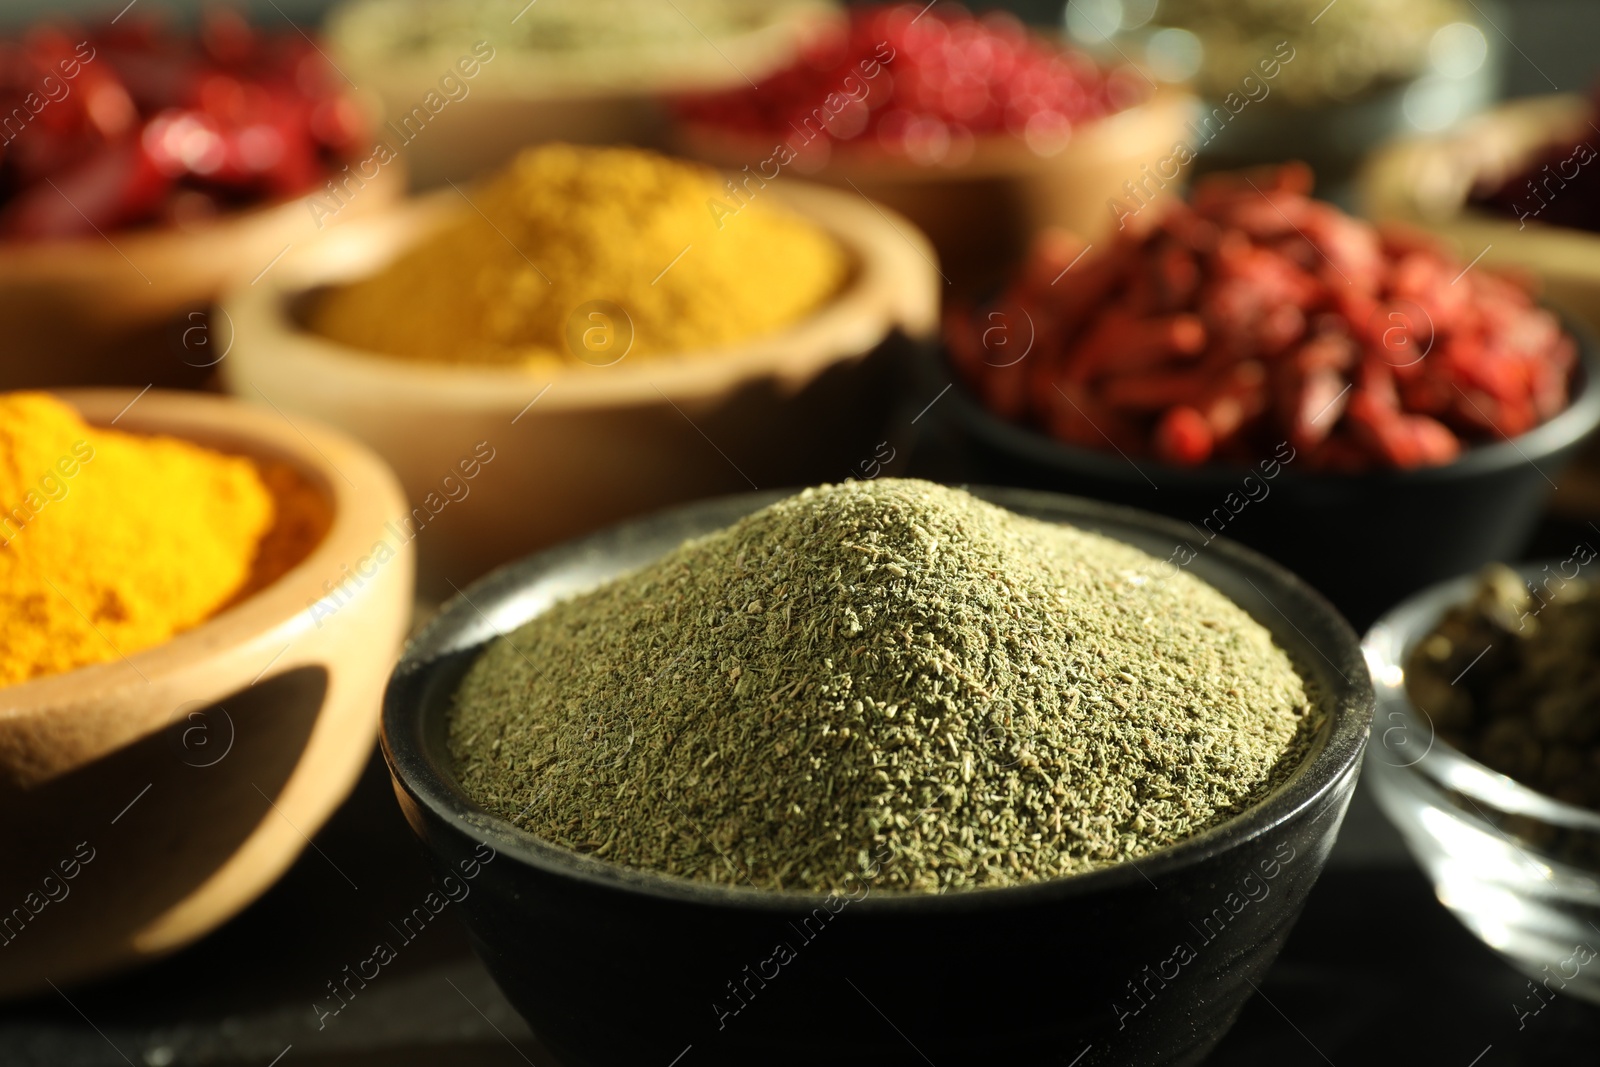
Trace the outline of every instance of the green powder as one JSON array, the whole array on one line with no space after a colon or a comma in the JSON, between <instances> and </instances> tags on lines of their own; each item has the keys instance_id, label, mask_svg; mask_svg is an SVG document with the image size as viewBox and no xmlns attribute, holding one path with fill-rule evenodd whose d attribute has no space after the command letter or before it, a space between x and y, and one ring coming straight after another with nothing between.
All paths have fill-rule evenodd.
<instances>
[{"instance_id":1,"label":"green powder","mask_svg":"<svg viewBox=\"0 0 1600 1067\"><path fill-rule=\"evenodd\" d=\"M1258 800L1292 771L1319 721L1301 675L1263 627L1215 589L1184 572L1157 582L1158 562L1135 548L1085 531L1022 517L961 492L914 480L886 479L806 490L681 547L640 570L555 606L487 649L462 682L448 735L462 785L477 802L548 841L621 864L705 881L797 890L833 890L886 854L875 885L918 892L1014 885L1136 858L1222 821Z\"/></svg>"}]
</instances>

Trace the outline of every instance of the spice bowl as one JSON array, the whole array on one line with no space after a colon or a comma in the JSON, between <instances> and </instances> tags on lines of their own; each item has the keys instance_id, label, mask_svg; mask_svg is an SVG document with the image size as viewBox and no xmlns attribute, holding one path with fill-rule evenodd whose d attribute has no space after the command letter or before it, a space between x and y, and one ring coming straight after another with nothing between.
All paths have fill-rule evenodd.
<instances>
[{"instance_id":1,"label":"spice bowl","mask_svg":"<svg viewBox=\"0 0 1600 1067\"><path fill-rule=\"evenodd\" d=\"M323 229L398 201L406 181L396 166L378 173L335 211L313 196L247 209L186 227L151 228L83 239L0 242L0 328L9 340L0 362L0 389L119 385L195 386L202 383L232 347L236 333L226 316L207 316L213 302L236 277L250 278L269 267L277 253L316 236Z\"/></svg>"},{"instance_id":2,"label":"spice bowl","mask_svg":"<svg viewBox=\"0 0 1600 1067\"><path fill-rule=\"evenodd\" d=\"M7 860L0 867L0 997L81 981L172 951L216 927L261 895L289 866L357 780L377 730L380 690L403 637L412 606L413 556L402 542L375 557L387 523L404 510L394 476L366 448L311 422L201 394L98 390L61 393L89 423L134 433L158 433L290 468L327 507L327 529L303 558L271 567L286 571L201 624L159 645L105 662L0 688L0 836ZM330 862L327 892L352 891Z\"/></svg>"},{"instance_id":3,"label":"spice bowl","mask_svg":"<svg viewBox=\"0 0 1600 1067\"><path fill-rule=\"evenodd\" d=\"M621 867L551 845L474 805L456 779L445 740L455 688L486 644L565 598L658 557L689 538L719 529L779 498L769 492L702 502L621 525L503 567L452 600L410 644L385 693L383 748L403 811L443 875L484 862L462 913L475 947L508 997L565 1067L594 1067L657 1062L811 1064L819 1062L956 1063L1198 1064L1222 1036L1281 947L1328 855L1355 784L1371 713L1371 691L1354 633L1325 601L1287 572L1245 548L1220 540L1191 567L1267 628L1311 682L1326 714L1304 760L1283 784L1253 807L1217 827L1132 862L1023 886L935 895L882 891L866 880L845 897L705 884ZM977 495L1024 514L1094 530L1164 558L1186 530L1171 520L1096 502L1016 489L976 489Z\"/></svg>"},{"instance_id":4,"label":"spice bowl","mask_svg":"<svg viewBox=\"0 0 1600 1067\"><path fill-rule=\"evenodd\" d=\"M1464 926L1513 966L1548 989L1600 1003L1600 970L1591 965L1600 943L1600 813L1542 794L1469 757L1435 734L1433 720L1407 696L1404 664L1449 609L1472 598L1478 579L1472 574L1432 586L1394 607L1368 631L1362 644L1376 694L1374 741L1366 753L1366 770L1373 794L1433 883L1437 897ZM1528 564L1516 569L1526 583L1549 581L1551 565ZM1516 1011L1537 1011L1543 1001L1530 995Z\"/></svg>"},{"instance_id":5,"label":"spice bowl","mask_svg":"<svg viewBox=\"0 0 1600 1067\"><path fill-rule=\"evenodd\" d=\"M1574 94L1554 94L1509 102L1482 114L1448 132L1396 142L1371 156L1360 177L1360 192L1364 212L1374 219L1418 227L1445 239L1464 259L1481 255L1481 264L1535 276L1545 298L1592 330L1600 330L1600 234L1540 221L1544 198L1530 189L1523 198L1530 216L1525 220L1503 217L1469 202L1475 191L1510 182L1542 152L1553 146L1590 142L1592 102ZM1552 502L1554 510L1586 519L1600 514L1600 458L1589 448ZM1566 181L1553 173L1546 196L1582 196L1580 191L1560 192ZM1583 159L1573 158L1574 175Z\"/></svg>"},{"instance_id":6,"label":"spice bowl","mask_svg":"<svg viewBox=\"0 0 1600 1067\"><path fill-rule=\"evenodd\" d=\"M1510 180L1542 150L1561 144L1588 140L1591 103L1578 95L1559 94L1514 101L1493 109L1448 132L1398 141L1371 156L1360 177L1363 212L1373 219L1414 225L1446 239L1465 260L1481 255L1482 265L1520 270L1538 276L1548 299L1595 329L1600 329L1596 300L1600 293L1600 234L1542 223L1536 217L1543 200L1528 192L1529 219L1523 221L1502 217L1468 204L1469 198L1478 188L1498 186Z\"/></svg>"},{"instance_id":7,"label":"spice bowl","mask_svg":"<svg viewBox=\"0 0 1600 1067\"><path fill-rule=\"evenodd\" d=\"M1570 405L1552 419L1517 438L1468 448L1457 461L1442 466L1348 474L1296 470L1294 449L1286 444L1256 466L1207 465L1184 467L1063 443L1030 426L1010 422L991 413L957 380L935 412L967 448L972 477L992 482L1080 494L1159 512L1183 521L1182 553L1206 552L1220 534L1260 550L1322 590L1356 625L1368 625L1400 596L1435 582L1520 553L1562 473L1600 423L1600 351L1587 331L1564 323L1578 341L1581 365L1573 381ZM924 390L942 388L957 376L944 353L930 349L922 364ZM1389 551L1391 536L1428 548L1423 552Z\"/></svg>"},{"instance_id":8,"label":"spice bowl","mask_svg":"<svg viewBox=\"0 0 1600 1067\"><path fill-rule=\"evenodd\" d=\"M324 241L297 248L255 284L240 284L222 304L238 331L235 352L219 366L228 389L247 400L317 417L368 443L394 467L416 511L408 527L416 534L424 588L442 598L500 563L620 519L683 501L770 485L843 478L878 451L910 338L928 338L936 328L940 283L932 249L910 224L856 195L785 179L761 193L837 239L852 264L843 288L818 310L785 329L715 350L656 356L573 360L554 371L414 361L363 351L327 339L305 326L305 310L324 288L374 272L464 205L454 189L426 196L386 216L329 230ZM627 309L615 307L601 313L611 337L621 338ZM586 304L567 321L586 327Z\"/></svg>"},{"instance_id":9,"label":"spice bowl","mask_svg":"<svg viewBox=\"0 0 1600 1067\"><path fill-rule=\"evenodd\" d=\"M1202 118L1194 144L1203 170L1233 169L1296 159L1314 166L1326 197L1349 207L1363 162L1388 142L1441 127L1478 112L1499 97L1501 56L1494 33L1477 36L1487 46L1474 68L1469 49L1464 56L1458 44L1431 49L1423 69L1375 81L1353 96L1294 100L1260 77L1241 85L1231 80L1203 91ZM1139 33L1146 43L1190 30L1151 24ZM1236 112L1225 101L1229 95L1240 105L1239 91L1253 84L1267 90L1258 102L1246 98ZM1319 37L1296 41L1300 56L1331 46ZM1292 69L1295 53L1283 65Z\"/></svg>"},{"instance_id":10,"label":"spice bowl","mask_svg":"<svg viewBox=\"0 0 1600 1067\"><path fill-rule=\"evenodd\" d=\"M842 142L801 147L791 166L812 180L849 189L902 213L926 233L938 252L942 267L957 293L981 291L1022 258L1029 242L1042 227L1062 227L1093 241L1118 226L1118 208L1132 212L1180 193L1187 174L1174 153L1197 106L1192 96L1166 89L1145 102L1084 124L1058 152L1041 156L1020 138L1004 134L980 137L964 162L926 165L875 147ZM731 170L764 168L775 154L772 140L685 122L674 139L681 153ZM1130 199L1124 182L1140 186L1139 199Z\"/></svg>"},{"instance_id":11,"label":"spice bowl","mask_svg":"<svg viewBox=\"0 0 1600 1067\"><path fill-rule=\"evenodd\" d=\"M416 188L428 189L471 179L503 164L524 146L557 141L591 144L660 145L666 123L662 100L676 93L714 90L760 80L791 61L804 43L834 24L837 13L830 0L788 0L759 4L696 4L647 10L625 3L503 13L482 5L419 4L405 0L350 0L332 7L325 26L329 50L339 67L375 98L388 125L381 135L406 153Z\"/></svg>"}]
</instances>

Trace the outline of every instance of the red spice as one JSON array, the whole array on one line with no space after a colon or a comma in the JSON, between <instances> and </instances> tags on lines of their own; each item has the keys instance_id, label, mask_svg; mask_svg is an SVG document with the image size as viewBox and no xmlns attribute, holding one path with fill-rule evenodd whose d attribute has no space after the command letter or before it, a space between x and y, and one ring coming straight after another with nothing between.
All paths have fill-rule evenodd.
<instances>
[{"instance_id":1,"label":"red spice","mask_svg":"<svg viewBox=\"0 0 1600 1067\"><path fill-rule=\"evenodd\" d=\"M680 113L688 120L748 135L769 135L804 144L825 131L828 139L884 150L923 163L955 163L971 153L975 136L1012 134L1047 154L1065 144L1075 126L1137 103L1148 95L1148 82L1128 68L1102 69L1093 59L1030 34L1016 18L999 12L975 18L955 4L916 4L853 7L846 25L814 42L794 66L763 79L760 87L688 98L679 103Z\"/></svg>"},{"instance_id":2,"label":"red spice","mask_svg":"<svg viewBox=\"0 0 1600 1067\"><path fill-rule=\"evenodd\" d=\"M1287 439L1310 469L1356 471L1379 467L1409 468L1450 463L1467 444L1516 437L1564 409L1577 348L1550 312L1534 305L1526 287L1452 259L1420 235L1379 231L1310 196L1310 169L1295 163L1281 168L1207 177L1196 185L1190 204L1176 203L1158 217L1142 218L1090 254L1071 234L1044 234L1011 290L981 315L955 309L947 318L946 337L956 370L990 410L1006 419L1032 421L1063 442L1192 465L1214 460L1253 462ZM1036 339L1026 359L993 344L994 329L1024 323L1014 331Z\"/></svg>"},{"instance_id":3,"label":"red spice","mask_svg":"<svg viewBox=\"0 0 1600 1067\"><path fill-rule=\"evenodd\" d=\"M0 45L0 238L63 238L149 223L180 223L257 202L296 196L323 182L332 166L356 148L365 128L340 76L299 32L260 33L231 11L208 9L197 33L169 31L156 20L129 11L115 23L86 31L69 26L41 26Z\"/></svg>"}]
</instances>

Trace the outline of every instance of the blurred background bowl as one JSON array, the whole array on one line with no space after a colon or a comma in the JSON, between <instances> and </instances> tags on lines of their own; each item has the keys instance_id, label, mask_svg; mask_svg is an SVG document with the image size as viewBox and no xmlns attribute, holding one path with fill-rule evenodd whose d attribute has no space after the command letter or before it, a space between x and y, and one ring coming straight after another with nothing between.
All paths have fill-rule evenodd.
<instances>
[{"instance_id":1,"label":"blurred background bowl","mask_svg":"<svg viewBox=\"0 0 1600 1067\"><path fill-rule=\"evenodd\" d=\"M1567 974L1577 945L1596 945L1600 910L1600 813L1548 797L1470 758L1435 736L1433 722L1410 701L1405 688L1405 662L1450 608L1472 600L1479 579L1470 575L1433 586L1396 606L1368 631L1362 645L1376 691L1375 738L1364 762L1373 794L1433 883L1438 898L1473 934L1533 980L1557 979L1557 991L1600 1003L1600 973L1593 967ZM1526 582L1548 577L1537 563L1517 568Z\"/></svg>"},{"instance_id":2,"label":"blurred background bowl","mask_svg":"<svg viewBox=\"0 0 1600 1067\"><path fill-rule=\"evenodd\" d=\"M98 390L61 393L92 424L177 436L218 450L289 464L330 504L331 526L309 555L276 581L189 631L132 656L0 688L0 839L6 843L0 878L6 941L0 953L0 996L79 981L174 950L212 930L260 895L285 871L356 782L377 729L381 691L411 614L412 556L408 545L315 614L308 610L370 555L403 502L391 473L364 447L314 424L219 398L177 393ZM49 890L46 876L69 892L34 908ZM86 858L76 876L62 883L63 863Z\"/></svg>"},{"instance_id":3,"label":"blurred background bowl","mask_svg":"<svg viewBox=\"0 0 1600 1067\"><path fill-rule=\"evenodd\" d=\"M1536 284L1543 298L1592 330L1600 330L1600 234L1574 228L1506 218L1468 203L1474 191L1495 188L1517 177L1541 153L1552 146L1593 141L1592 102L1572 93L1528 98L1499 106L1450 133L1397 142L1371 157L1360 178L1363 211L1374 220L1419 227L1445 240L1463 260L1479 256L1484 264L1527 277ZM1585 520L1600 518L1600 454L1592 443L1577 460L1551 504L1557 513Z\"/></svg>"},{"instance_id":4,"label":"blurred background bowl","mask_svg":"<svg viewBox=\"0 0 1600 1067\"><path fill-rule=\"evenodd\" d=\"M471 79L456 78L466 94L451 101L448 120L429 124L405 150L415 187L426 188L470 179L499 167L525 146L549 142L665 146L665 98L678 93L711 91L749 84L793 62L803 44L838 21L839 9L827 0L797 0L636 5L627 0L515 10L478 4L420 5L411 0L358 0L335 7L324 26L333 60L376 101L393 130L430 94L441 97L440 79L479 41L488 42L492 56ZM723 12L721 27L707 13Z\"/></svg>"},{"instance_id":5,"label":"blurred background bowl","mask_svg":"<svg viewBox=\"0 0 1600 1067\"><path fill-rule=\"evenodd\" d=\"M942 350L930 348L921 366L924 393L954 382L935 410L941 422L961 444L975 480L1081 494L1155 511L1183 521L1184 536L1159 554L1166 559L1182 543L1205 555L1208 538L1222 534L1258 549L1320 589L1358 626L1364 626L1405 594L1494 560L1516 558L1523 550L1566 465L1600 425L1600 350L1582 330L1576 332L1582 361L1567 410L1517 439L1469 447L1457 461L1444 466L1354 474L1306 473L1288 461L1261 498L1248 501L1235 513L1224 498L1240 499L1253 467L1212 464L1186 468L1063 443L1032 426L1004 420L990 413L961 383Z\"/></svg>"},{"instance_id":6,"label":"blurred background bowl","mask_svg":"<svg viewBox=\"0 0 1600 1067\"><path fill-rule=\"evenodd\" d=\"M996 135L976 140L969 157L956 164L922 164L876 149L839 141L821 142L828 150L802 149L792 166L812 180L848 188L909 218L932 240L953 294L968 294L989 289L1021 260L1032 238L1044 227L1064 227L1093 242L1111 230L1119 218L1107 205L1114 198L1126 200L1125 182L1140 182L1183 141L1197 104L1190 95L1167 89L1145 103L1074 127L1070 140L1053 155L1040 155L1019 137ZM674 145L680 153L732 170L756 165L773 154L772 138L733 134L692 122L681 126ZM1181 169L1160 188L1149 182L1156 202L1181 194L1187 173Z\"/></svg>"},{"instance_id":7,"label":"blurred background bowl","mask_svg":"<svg viewBox=\"0 0 1600 1067\"><path fill-rule=\"evenodd\" d=\"M1363 164L1374 151L1395 140L1451 126L1460 118L1479 112L1497 97L1494 75L1486 70L1482 75L1457 81L1426 74L1397 85L1383 87L1351 101L1295 106L1272 101L1255 110L1248 110L1201 152L1200 173L1297 159L1311 164L1317 175L1318 195L1348 208L1359 200L1359 175ZM1208 101L1202 105L1208 115L1221 106Z\"/></svg>"},{"instance_id":8,"label":"blurred background bowl","mask_svg":"<svg viewBox=\"0 0 1600 1067\"><path fill-rule=\"evenodd\" d=\"M1332 846L1355 783L1371 713L1371 692L1354 634L1328 604L1292 575L1240 546L1220 541L1192 568L1268 628L1320 692L1328 718L1303 763L1282 787L1236 818L1138 861L1029 886L938 895L871 892L845 907L780 971L781 992L722 1022L709 1007L798 929L821 899L805 894L709 885L621 868L544 843L472 804L453 776L445 724L459 680L486 644L567 596L656 558L685 540L723 527L782 495L768 493L705 502L620 526L505 567L451 601L409 647L385 695L383 747L402 807L442 873L454 873L485 842L495 850L460 907L475 947L508 998L563 1065L589 1067L669 1063L691 1044L694 1063L805 1065L836 1061L840 1049L852 1049L850 1061L895 1066L949 1063L1197 1064L1224 1034L1285 940ZM1027 515L1082 526L1160 554L1183 527L1166 519L1090 501L1016 490L979 489L979 495ZM1222 902L1245 891L1256 901L1231 911ZM1192 945L1195 958L1175 965L1175 944Z\"/></svg>"},{"instance_id":9,"label":"blurred background bowl","mask_svg":"<svg viewBox=\"0 0 1600 1067\"><path fill-rule=\"evenodd\" d=\"M1372 150L1396 137L1443 130L1489 105L1500 94L1502 75L1501 34L1493 27L1508 17L1494 0L1451 3L1440 0L1364 0L1335 7L1307 0L1262 4L1235 4L1186 0L1078 0L1064 7L1065 30L1074 41L1104 57L1129 57L1163 81L1189 85L1201 98L1194 123L1184 140L1199 156L1196 173L1301 160L1316 170L1318 195L1350 209L1359 165Z\"/></svg>"},{"instance_id":10,"label":"blurred background bowl","mask_svg":"<svg viewBox=\"0 0 1600 1067\"><path fill-rule=\"evenodd\" d=\"M145 228L71 240L0 241L0 386L5 389L107 385L194 387L205 381L233 341L232 324L211 314L211 306L228 284L270 268L277 254L314 239L324 227L382 209L400 198L406 181L397 163L379 170L330 222L311 211L308 196L219 216L187 227Z\"/></svg>"},{"instance_id":11,"label":"blurred background bowl","mask_svg":"<svg viewBox=\"0 0 1600 1067\"><path fill-rule=\"evenodd\" d=\"M424 590L441 598L504 561L629 516L682 501L759 487L840 480L874 454L891 413L891 390L906 371L905 340L935 331L940 284L933 251L910 223L852 194L785 179L764 193L838 239L854 263L843 290L811 316L779 332L714 351L633 359L602 367L574 362L552 375L513 368L426 363L355 350L307 331L301 316L318 289L378 270L448 213L463 210L457 193L446 190L379 219L329 232L326 241L295 251L256 284L239 284L222 304L238 332L235 353L220 366L228 389L247 400L312 415L366 441L393 466L413 503L442 494L441 481L474 455L492 455L461 498L420 517L418 540Z\"/></svg>"},{"instance_id":12,"label":"blurred background bowl","mask_svg":"<svg viewBox=\"0 0 1600 1067\"><path fill-rule=\"evenodd\" d=\"M1593 329L1600 329L1600 234L1502 217L1467 204L1475 189L1494 188L1513 178L1545 149L1592 139L1591 103L1580 96L1563 94L1530 98L1506 104L1475 118L1454 132L1398 142L1373 155L1361 177L1363 211L1375 221L1405 223L1443 237L1463 260L1480 255L1485 266L1512 268L1540 280L1544 297Z\"/></svg>"}]
</instances>

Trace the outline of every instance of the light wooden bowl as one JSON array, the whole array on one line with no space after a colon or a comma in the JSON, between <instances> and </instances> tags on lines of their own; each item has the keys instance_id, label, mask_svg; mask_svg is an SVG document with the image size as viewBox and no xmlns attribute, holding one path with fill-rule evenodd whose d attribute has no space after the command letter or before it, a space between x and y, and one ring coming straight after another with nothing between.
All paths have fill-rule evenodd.
<instances>
[{"instance_id":1,"label":"light wooden bowl","mask_svg":"<svg viewBox=\"0 0 1600 1067\"><path fill-rule=\"evenodd\" d=\"M421 521L416 537L425 591L447 594L500 563L630 516L691 499L765 487L842 480L874 457L887 432L889 393L902 371L899 348L905 336L931 338L937 327L940 282L932 249L913 226L857 196L785 178L762 192L831 232L851 254L856 268L842 292L814 315L783 331L720 351L634 359L603 367L574 364L550 375L509 368L425 364L354 350L303 329L298 313L316 288L369 274L462 205L454 191L425 198L390 216L331 232L323 242L287 257L259 285L237 287L222 304L239 331L236 352L220 366L228 389L248 399L314 415L371 444L396 470ZM482 443L494 457L465 482L458 468ZM444 501L451 484L466 494L431 511L426 500Z\"/></svg>"},{"instance_id":2,"label":"light wooden bowl","mask_svg":"<svg viewBox=\"0 0 1600 1067\"><path fill-rule=\"evenodd\" d=\"M918 164L869 146L837 141L824 159L804 148L790 166L810 179L856 191L905 215L930 237L955 292L963 296L988 296L999 287L1042 227L1062 227L1094 242L1116 229L1118 215L1107 206L1113 198L1137 210L1123 183L1147 184L1157 202L1182 193L1187 167L1160 187L1146 176L1190 138L1185 126L1197 107L1192 96L1165 90L1146 103L1083 125L1056 155L1041 157L1015 136L991 136L975 142L970 157L955 166ZM698 124L686 124L678 131L675 148L681 153L734 171L748 165L754 171L774 154L774 138L736 135Z\"/></svg>"},{"instance_id":3,"label":"light wooden bowl","mask_svg":"<svg viewBox=\"0 0 1600 1067\"><path fill-rule=\"evenodd\" d=\"M362 565L404 504L392 474L367 449L308 420L211 396L156 392L115 391L63 392L92 424L117 419L117 429L171 434L227 451L289 463L332 503L332 527L307 558L269 586L164 644L127 657L0 689L0 996L86 979L176 948L208 932L252 902L283 873L353 786L375 739L382 691L412 611L413 557L407 545L380 566ZM323 600L346 566L372 572L338 604ZM353 892L329 856L328 893Z\"/></svg>"},{"instance_id":4,"label":"light wooden bowl","mask_svg":"<svg viewBox=\"0 0 1600 1067\"><path fill-rule=\"evenodd\" d=\"M1374 220L1419 226L1445 239L1466 263L1482 253L1481 265L1513 269L1540 279L1547 299L1595 330L1600 330L1600 234L1501 217L1467 205L1474 186L1500 184L1512 177L1541 150L1554 144L1593 140L1589 101L1574 95L1552 95L1514 102L1484 113L1450 133L1396 142L1375 155L1361 174L1360 185L1363 211Z\"/></svg>"},{"instance_id":5,"label":"light wooden bowl","mask_svg":"<svg viewBox=\"0 0 1600 1067\"><path fill-rule=\"evenodd\" d=\"M662 101L680 93L717 91L756 82L794 62L803 44L841 19L831 0L792 0L767 6L760 25L683 48L643 41L637 47L575 48L538 54L518 50L499 32L487 35L496 52L472 79L462 79L454 66L474 39L394 54L383 50L370 24L371 16L390 4L382 0L336 5L327 21L326 38L337 63L371 98L389 124L379 133L400 145L399 123L431 94L441 99L440 77L454 73L467 94L445 106L404 149L414 188L429 189L451 181L464 182L500 167L525 146L558 141L599 145L620 144L665 147L668 124ZM662 4L668 18L688 17ZM527 31L527 23L506 32Z\"/></svg>"},{"instance_id":6,"label":"light wooden bowl","mask_svg":"<svg viewBox=\"0 0 1600 1067\"><path fill-rule=\"evenodd\" d=\"M98 385L194 385L211 373L209 368L230 343L232 332L227 323L207 323L202 313L234 278L249 279L269 266L279 253L315 238L322 229L388 206L402 195L406 179L396 163L382 168L332 216L312 212L309 196L222 216L188 228L149 228L69 240L0 243L0 389Z\"/></svg>"}]
</instances>

